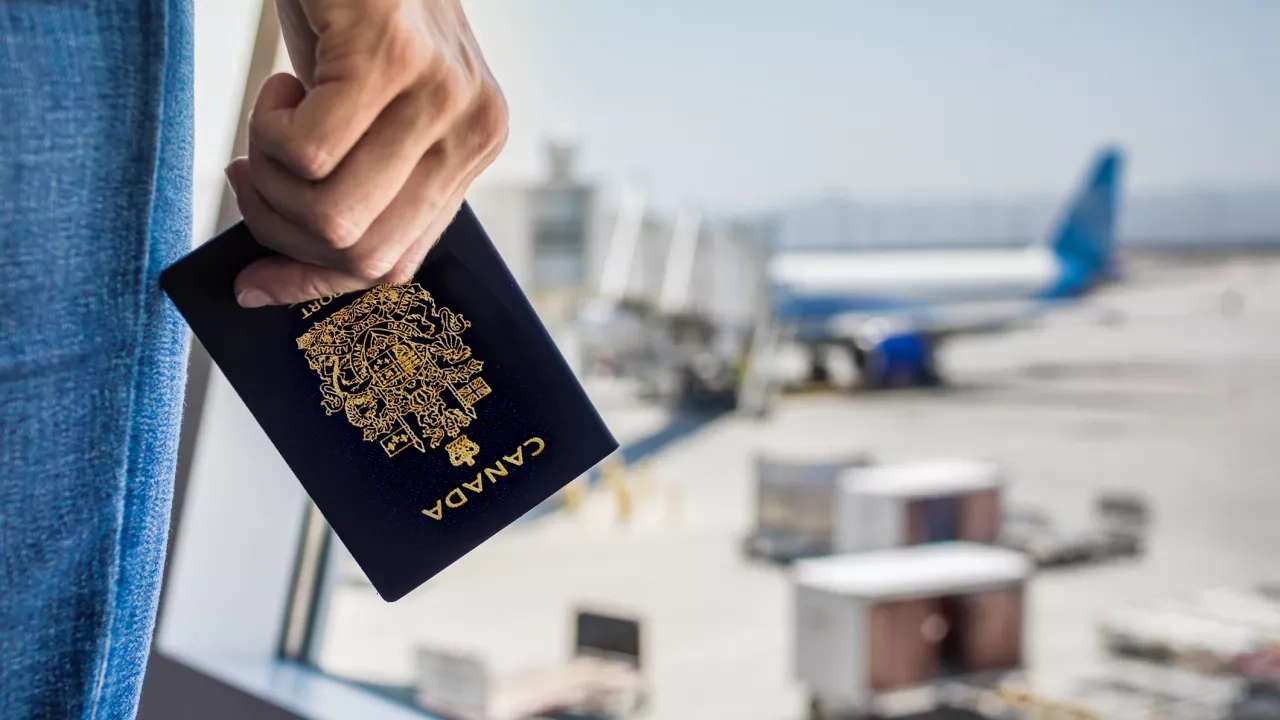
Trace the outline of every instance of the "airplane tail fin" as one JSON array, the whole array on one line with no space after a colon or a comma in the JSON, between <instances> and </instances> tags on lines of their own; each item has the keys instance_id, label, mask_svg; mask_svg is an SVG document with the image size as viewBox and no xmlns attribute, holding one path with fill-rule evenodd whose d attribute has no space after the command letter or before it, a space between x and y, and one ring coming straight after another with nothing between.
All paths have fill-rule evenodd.
<instances>
[{"instance_id":1,"label":"airplane tail fin","mask_svg":"<svg viewBox=\"0 0 1280 720\"><path fill-rule=\"evenodd\" d=\"M1118 269L1115 263L1115 231L1123 166L1123 154L1118 148L1108 147L1100 152L1078 193L1067 208L1051 244L1053 252L1061 259L1073 277L1072 287L1060 289L1073 293L1082 292L1099 283L1116 277Z\"/></svg>"}]
</instances>

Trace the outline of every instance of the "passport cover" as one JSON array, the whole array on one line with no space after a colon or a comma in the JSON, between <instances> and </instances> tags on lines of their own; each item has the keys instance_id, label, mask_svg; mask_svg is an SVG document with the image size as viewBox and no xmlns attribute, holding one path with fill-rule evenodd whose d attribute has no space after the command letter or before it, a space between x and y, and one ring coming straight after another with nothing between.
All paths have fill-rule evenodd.
<instances>
[{"instance_id":1,"label":"passport cover","mask_svg":"<svg viewBox=\"0 0 1280 720\"><path fill-rule=\"evenodd\" d=\"M554 493L618 447L615 441L469 207L465 204L410 282L285 306L245 309L236 304L233 279L250 262L273 253L259 245L243 223L236 224L163 271L161 285L384 600L398 600Z\"/></svg>"}]
</instances>

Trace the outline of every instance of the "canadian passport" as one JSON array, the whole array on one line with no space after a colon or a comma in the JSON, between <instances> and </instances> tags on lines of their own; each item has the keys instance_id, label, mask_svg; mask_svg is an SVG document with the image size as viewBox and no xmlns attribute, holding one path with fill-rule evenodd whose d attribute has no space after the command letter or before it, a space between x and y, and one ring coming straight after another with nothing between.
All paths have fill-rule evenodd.
<instances>
[{"instance_id":1,"label":"canadian passport","mask_svg":"<svg viewBox=\"0 0 1280 720\"><path fill-rule=\"evenodd\" d=\"M534 507L614 450L615 441L469 207L464 205L411 281L287 306L245 309L236 304L233 279L249 263L269 254L240 222L166 269L161 285L381 596L390 602L399 599Z\"/></svg>"}]
</instances>

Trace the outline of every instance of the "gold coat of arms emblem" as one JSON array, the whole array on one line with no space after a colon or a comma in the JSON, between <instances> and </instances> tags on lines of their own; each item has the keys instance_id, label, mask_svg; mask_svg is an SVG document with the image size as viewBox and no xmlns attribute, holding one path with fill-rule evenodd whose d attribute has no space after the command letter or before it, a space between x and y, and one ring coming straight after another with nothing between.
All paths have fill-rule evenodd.
<instances>
[{"instance_id":1,"label":"gold coat of arms emblem","mask_svg":"<svg viewBox=\"0 0 1280 720\"><path fill-rule=\"evenodd\" d=\"M473 405L492 392L480 375L484 363L474 357L461 336L471 325L463 316L435 303L430 293L416 283L376 286L348 305L316 323L296 342L321 380L322 406L327 414L344 413L351 424L363 431L363 440L379 443L390 458L411 446L424 453L428 445L434 449L449 437L448 456L453 465L471 464L480 447L461 433L477 416Z\"/></svg>"}]
</instances>

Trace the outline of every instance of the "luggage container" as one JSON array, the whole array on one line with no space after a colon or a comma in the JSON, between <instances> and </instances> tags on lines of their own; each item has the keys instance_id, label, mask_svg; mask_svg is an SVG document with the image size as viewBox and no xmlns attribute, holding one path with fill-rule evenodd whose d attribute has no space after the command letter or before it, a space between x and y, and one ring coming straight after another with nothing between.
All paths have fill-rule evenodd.
<instances>
[{"instance_id":1,"label":"luggage container","mask_svg":"<svg viewBox=\"0 0 1280 720\"><path fill-rule=\"evenodd\" d=\"M999 465L993 462L966 460L937 460L852 468L841 474L836 495L834 552L852 553L937 542L959 540L990 544L996 543L1000 533L1000 495L1005 476Z\"/></svg>"},{"instance_id":2,"label":"luggage container","mask_svg":"<svg viewBox=\"0 0 1280 720\"><path fill-rule=\"evenodd\" d=\"M1018 670L1022 666L1025 583L1032 571L1032 564L1024 554L1003 548L972 543L953 542L804 560L794 565L796 674L811 692L811 718L825 718L872 712L879 695L973 674Z\"/></svg>"},{"instance_id":3,"label":"luggage container","mask_svg":"<svg viewBox=\"0 0 1280 720\"><path fill-rule=\"evenodd\" d=\"M862 454L836 455L773 454L756 456L756 525L744 541L744 551L748 556L768 559L786 563L798 558L826 555L832 552L836 487L840 474L849 469L869 465L869 458Z\"/></svg>"},{"instance_id":4,"label":"luggage container","mask_svg":"<svg viewBox=\"0 0 1280 720\"><path fill-rule=\"evenodd\" d=\"M642 712L648 693L641 665L641 629L639 620L582 610L575 614L572 656L563 663L531 669L513 676L493 677L482 659L441 649L421 647L417 650L416 705L447 720L624 720Z\"/></svg>"}]
</instances>

